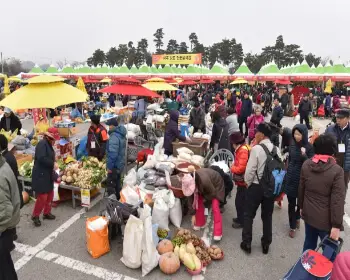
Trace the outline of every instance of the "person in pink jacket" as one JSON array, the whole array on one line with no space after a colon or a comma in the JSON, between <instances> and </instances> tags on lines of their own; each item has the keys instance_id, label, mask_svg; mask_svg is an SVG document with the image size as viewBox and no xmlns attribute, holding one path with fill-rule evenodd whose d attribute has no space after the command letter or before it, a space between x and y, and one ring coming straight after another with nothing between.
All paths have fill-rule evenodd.
<instances>
[{"instance_id":1,"label":"person in pink jacket","mask_svg":"<svg viewBox=\"0 0 350 280\"><path fill-rule=\"evenodd\" d=\"M343 252L339 254L338 254L334 263L332 273L331 280L348 280L350 276L350 252Z\"/></svg>"},{"instance_id":2,"label":"person in pink jacket","mask_svg":"<svg viewBox=\"0 0 350 280\"><path fill-rule=\"evenodd\" d=\"M253 114L247 119L248 131L249 143L251 143L255 137L256 129L259 124L263 122L264 122L264 116L262 115L262 111L259 105L258 107L256 107Z\"/></svg>"}]
</instances>

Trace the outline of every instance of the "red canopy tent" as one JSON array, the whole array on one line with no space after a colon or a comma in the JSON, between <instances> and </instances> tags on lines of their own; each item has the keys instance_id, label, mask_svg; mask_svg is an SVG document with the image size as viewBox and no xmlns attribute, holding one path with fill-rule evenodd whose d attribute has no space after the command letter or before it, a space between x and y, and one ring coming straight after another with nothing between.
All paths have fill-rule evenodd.
<instances>
[{"instance_id":1,"label":"red canopy tent","mask_svg":"<svg viewBox=\"0 0 350 280\"><path fill-rule=\"evenodd\" d=\"M154 98L159 98L160 96L156 93L142 86L141 87L141 82L135 79L131 78L124 78L122 79L118 79L117 84L111 85L113 86L106 87L98 91L98 92L105 93L109 93L126 95L137 96L142 96Z\"/></svg>"},{"instance_id":2,"label":"red canopy tent","mask_svg":"<svg viewBox=\"0 0 350 280\"><path fill-rule=\"evenodd\" d=\"M210 79L202 79L198 82L201 84L212 84L216 82Z\"/></svg>"},{"instance_id":3,"label":"red canopy tent","mask_svg":"<svg viewBox=\"0 0 350 280\"><path fill-rule=\"evenodd\" d=\"M184 80L186 81L182 81L182 82L178 84L181 86L187 86L196 85L197 83L197 82L190 80Z\"/></svg>"},{"instance_id":4,"label":"red canopy tent","mask_svg":"<svg viewBox=\"0 0 350 280\"><path fill-rule=\"evenodd\" d=\"M278 79L273 83L283 85L289 85L293 84L291 81L287 80L282 80Z\"/></svg>"},{"instance_id":5,"label":"red canopy tent","mask_svg":"<svg viewBox=\"0 0 350 280\"><path fill-rule=\"evenodd\" d=\"M308 94L310 91L309 89L303 86L297 85L299 86L294 87L291 92L291 94L295 95L294 96L294 103L297 104L299 103L302 98L304 94Z\"/></svg>"},{"instance_id":6,"label":"red canopy tent","mask_svg":"<svg viewBox=\"0 0 350 280\"><path fill-rule=\"evenodd\" d=\"M349 87L350 87L350 82L345 84L344 85L344 86Z\"/></svg>"}]
</instances>

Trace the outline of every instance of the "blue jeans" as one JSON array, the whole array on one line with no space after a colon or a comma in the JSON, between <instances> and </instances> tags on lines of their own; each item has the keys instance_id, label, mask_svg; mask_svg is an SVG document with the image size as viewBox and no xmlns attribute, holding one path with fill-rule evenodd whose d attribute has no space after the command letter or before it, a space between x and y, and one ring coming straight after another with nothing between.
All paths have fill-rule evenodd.
<instances>
[{"instance_id":1,"label":"blue jeans","mask_svg":"<svg viewBox=\"0 0 350 280\"><path fill-rule=\"evenodd\" d=\"M319 230L306 223L305 224L305 239L304 243L303 252L304 252L309 249L314 250L317 248L318 242L318 238L320 238L322 242L322 240L330 233L326 231Z\"/></svg>"}]
</instances>

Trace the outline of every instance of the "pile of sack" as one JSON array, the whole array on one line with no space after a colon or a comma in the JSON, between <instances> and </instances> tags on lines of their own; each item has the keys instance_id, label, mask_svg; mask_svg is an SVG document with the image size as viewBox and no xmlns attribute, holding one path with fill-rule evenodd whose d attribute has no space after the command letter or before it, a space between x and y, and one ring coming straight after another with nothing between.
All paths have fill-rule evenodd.
<instances>
[{"instance_id":1,"label":"pile of sack","mask_svg":"<svg viewBox=\"0 0 350 280\"><path fill-rule=\"evenodd\" d=\"M127 131L127 138L129 141L133 141L137 135L138 136L141 135L141 131L140 126L132 123L129 123L125 125L125 127Z\"/></svg>"}]
</instances>

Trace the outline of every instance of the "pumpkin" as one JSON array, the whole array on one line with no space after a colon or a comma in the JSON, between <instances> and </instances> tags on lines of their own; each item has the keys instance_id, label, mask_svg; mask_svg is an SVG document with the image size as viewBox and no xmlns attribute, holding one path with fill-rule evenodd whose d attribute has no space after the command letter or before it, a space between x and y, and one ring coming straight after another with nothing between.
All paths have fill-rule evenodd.
<instances>
[{"instance_id":1,"label":"pumpkin","mask_svg":"<svg viewBox=\"0 0 350 280\"><path fill-rule=\"evenodd\" d=\"M159 263L160 270L165 274L169 275L172 274L176 273L179 270L180 266L180 261L178 257L172 252L168 252L160 256Z\"/></svg>"},{"instance_id":2,"label":"pumpkin","mask_svg":"<svg viewBox=\"0 0 350 280\"><path fill-rule=\"evenodd\" d=\"M161 241L158 244L157 249L159 254L161 255L169 252L173 252L174 248L174 247L171 241L167 239L165 239Z\"/></svg>"},{"instance_id":3,"label":"pumpkin","mask_svg":"<svg viewBox=\"0 0 350 280\"><path fill-rule=\"evenodd\" d=\"M26 191L22 191L23 203L25 204L29 202L29 195Z\"/></svg>"}]
</instances>

